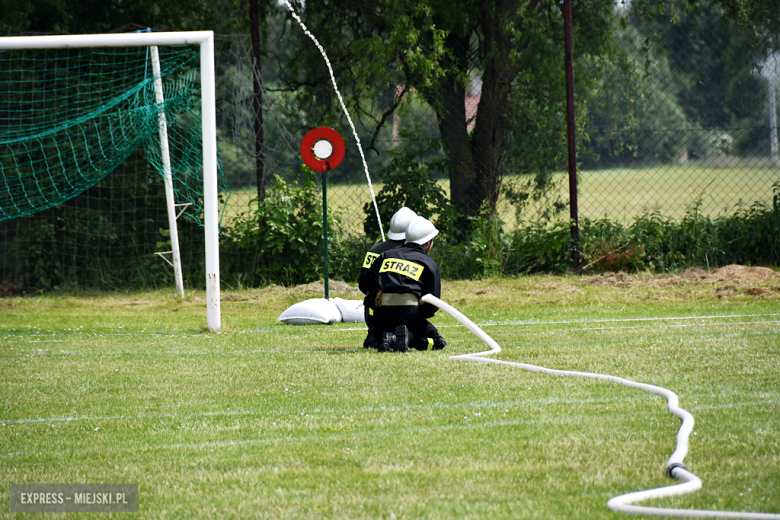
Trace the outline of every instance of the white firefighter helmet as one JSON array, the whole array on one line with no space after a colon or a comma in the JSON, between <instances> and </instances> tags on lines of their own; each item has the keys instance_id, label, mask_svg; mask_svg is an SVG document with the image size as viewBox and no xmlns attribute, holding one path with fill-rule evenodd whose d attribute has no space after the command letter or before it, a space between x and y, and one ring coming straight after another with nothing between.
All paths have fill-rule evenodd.
<instances>
[{"instance_id":1,"label":"white firefighter helmet","mask_svg":"<svg viewBox=\"0 0 780 520\"><path fill-rule=\"evenodd\" d=\"M411 242L423 245L435 237L439 232L429 220L423 217L419 216L411 221L406 231L406 243Z\"/></svg>"},{"instance_id":2,"label":"white firefighter helmet","mask_svg":"<svg viewBox=\"0 0 780 520\"><path fill-rule=\"evenodd\" d=\"M417 214L412 210L406 207L401 207L392 217L390 223L390 228L387 234L387 237L392 240L404 240L407 227L412 220L417 217Z\"/></svg>"}]
</instances>

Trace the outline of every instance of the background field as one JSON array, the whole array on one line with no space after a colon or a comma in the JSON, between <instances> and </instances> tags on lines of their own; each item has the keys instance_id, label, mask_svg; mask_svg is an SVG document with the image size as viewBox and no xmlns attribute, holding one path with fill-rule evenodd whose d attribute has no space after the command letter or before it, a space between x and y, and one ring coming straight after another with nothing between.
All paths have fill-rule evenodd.
<instances>
[{"instance_id":1,"label":"background field","mask_svg":"<svg viewBox=\"0 0 780 520\"><path fill-rule=\"evenodd\" d=\"M205 333L205 294L191 291L182 302L171 291L0 299L0 488L7 490L11 483L139 483L140 518L251 517L282 518L625 518L606 509L606 500L618 494L670 484L663 467L672 450L679 421L668 413L665 399L610 383L533 374L509 367L448 361L448 356L483 350L477 339L445 314L434 318L450 344L445 351L382 355L360 348L364 332L357 324L296 327L274 323L279 314L293 302L321 296L321 284L290 289L275 287L222 294L223 333ZM541 276L444 284L443 298L483 327L503 348L500 358L556 368L602 372L667 387L680 395L680 404L697 418L686 465L705 482L701 492L655 503L673 507L780 512L780 277L772 272L733 268L713 273L690 271L677 276ZM331 295L359 299L353 288L333 281ZM9 517L9 495L0 493L0 516Z\"/></svg>"},{"instance_id":2,"label":"background field","mask_svg":"<svg viewBox=\"0 0 780 520\"><path fill-rule=\"evenodd\" d=\"M609 218L614 222L632 222L636 217L657 209L667 218L681 219L695 202L700 202L699 215L714 218L722 214L732 213L740 200L746 207L760 201L771 207L773 183L780 181L780 170L724 157L718 162L663 166L648 168L622 168L579 171L579 216L594 219ZM371 202L371 193L366 182L356 185L328 184L329 209L339 215L343 222L342 230L353 233L363 233L364 205ZM229 222L237 215L247 210L256 194L255 188L236 189L232 194L225 212L225 222ZM549 193L550 198L558 198L569 205L568 174L563 172L553 175L555 188ZM503 196L498 205L498 214L504 220L506 229L513 229L515 224L515 207ZM547 200L530 203L523 213L523 220L534 220L545 207ZM503 185L521 187L532 179L524 176L506 176ZM449 198L449 180L443 179L437 182ZM379 193L383 185L375 182L373 186L375 194Z\"/></svg>"}]
</instances>

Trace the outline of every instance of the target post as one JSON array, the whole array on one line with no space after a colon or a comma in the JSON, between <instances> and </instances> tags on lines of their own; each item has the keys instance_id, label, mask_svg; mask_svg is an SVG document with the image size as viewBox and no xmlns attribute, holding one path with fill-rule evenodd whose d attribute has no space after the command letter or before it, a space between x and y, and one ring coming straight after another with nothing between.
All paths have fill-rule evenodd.
<instances>
[{"instance_id":1,"label":"target post","mask_svg":"<svg viewBox=\"0 0 780 520\"><path fill-rule=\"evenodd\" d=\"M301 143L301 156L305 164L311 169L322 173L323 207L324 271L324 298L329 300L329 272L328 239L327 196L327 176L329 172L337 167L343 159L345 154L345 142L338 132L328 127L318 127L308 132Z\"/></svg>"}]
</instances>

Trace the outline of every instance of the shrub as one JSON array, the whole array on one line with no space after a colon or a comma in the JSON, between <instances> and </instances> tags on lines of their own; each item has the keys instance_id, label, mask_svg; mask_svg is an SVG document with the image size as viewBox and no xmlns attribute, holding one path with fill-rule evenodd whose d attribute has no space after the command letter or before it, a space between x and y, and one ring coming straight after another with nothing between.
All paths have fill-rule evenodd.
<instances>
[{"instance_id":1,"label":"shrub","mask_svg":"<svg viewBox=\"0 0 780 520\"><path fill-rule=\"evenodd\" d=\"M229 260L222 263L223 279L229 284L253 286L275 283L290 285L306 283L319 279L323 271L323 228L320 193L310 171L304 176L302 187L295 183L288 184L277 176L273 181L265 199L259 202L257 210L240 216L230 228L223 229L221 241L224 258ZM329 230L340 220L329 212Z\"/></svg>"},{"instance_id":2,"label":"shrub","mask_svg":"<svg viewBox=\"0 0 780 520\"><path fill-rule=\"evenodd\" d=\"M440 230L454 220L447 212L451 206L444 191L436 182L435 177L441 166L443 160L440 155L430 160L431 149L420 140L412 138L409 145L389 151L391 158L390 166L380 175L384 183L382 190L375 196L382 222L389 223L391 217L400 208L406 206L420 215L433 220L434 214L439 216L434 222ZM373 202L364 204L364 212L366 216L364 223L364 231L367 236L377 237L379 228ZM403 137L411 137L404 132ZM441 147L439 142L436 146Z\"/></svg>"},{"instance_id":3,"label":"shrub","mask_svg":"<svg viewBox=\"0 0 780 520\"><path fill-rule=\"evenodd\" d=\"M775 193L772 208L758 202L746 208L739 208L731 214L713 218L701 215L699 203L694 203L680 222L665 218L655 211L639 216L629 227L603 220L592 222L584 219L580 229L581 247L589 269L596 270L648 270L660 272L692 267L712 268L735 263L749 265L780 265L780 183L773 187Z\"/></svg>"},{"instance_id":4,"label":"shrub","mask_svg":"<svg viewBox=\"0 0 780 520\"><path fill-rule=\"evenodd\" d=\"M506 274L545 272L562 273L571 267L572 258L571 223L567 220L558 220L554 221L541 221L524 225L513 233L511 239L511 252L506 265Z\"/></svg>"},{"instance_id":5,"label":"shrub","mask_svg":"<svg viewBox=\"0 0 780 520\"><path fill-rule=\"evenodd\" d=\"M468 227L470 231L465 240L446 230L442 230L440 238L432 251L432 255L440 267L443 277L451 279L467 279L501 275L504 270L510 247L510 238L503 232L503 222L499 219L490 216L490 210L485 206L479 216L468 217Z\"/></svg>"},{"instance_id":6,"label":"shrub","mask_svg":"<svg viewBox=\"0 0 780 520\"><path fill-rule=\"evenodd\" d=\"M601 220L580 219L580 250L583 268L589 272L615 271L634 272L642 271L665 272L692 267L713 268L735 263L750 265L780 265L780 187L775 186L775 201L771 208L758 204L738 210L732 214L713 218L701 215L697 204L693 205L682 220L676 222L653 211L643 215L630 224ZM510 276L538 272L561 273L572 269L571 223L567 220L541 221L523 224L511 234L503 231L503 222L484 213L470 219L472 231L467 241L460 243L443 231L431 253L439 265L444 279L472 279L496 276ZM374 240L364 237L336 236L331 249L331 272L333 277L351 282L356 282L363 256Z\"/></svg>"},{"instance_id":7,"label":"shrub","mask_svg":"<svg viewBox=\"0 0 780 520\"><path fill-rule=\"evenodd\" d=\"M351 283L357 283L361 268L367 251L373 246L375 242L372 238L362 236L356 237L342 233L329 238L329 274L330 278L341 280Z\"/></svg>"}]
</instances>

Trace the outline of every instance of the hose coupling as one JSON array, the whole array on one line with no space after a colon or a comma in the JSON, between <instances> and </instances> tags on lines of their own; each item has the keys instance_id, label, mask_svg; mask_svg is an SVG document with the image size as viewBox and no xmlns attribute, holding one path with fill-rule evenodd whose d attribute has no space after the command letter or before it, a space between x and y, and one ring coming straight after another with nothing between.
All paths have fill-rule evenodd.
<instances>
[{"instance_id":1,"label":"hose coupling","mask_svg":"<svg viewBox=\"0 0 780 520\"><path fill-rule=\"evenodd\" d=\"M667 475L671 478L675 478L673 474L674 469L679 468L680 468L687 471L687 468L681 463L673 463L668 466L667 467Z\"/></svg>"}]
</instances>

